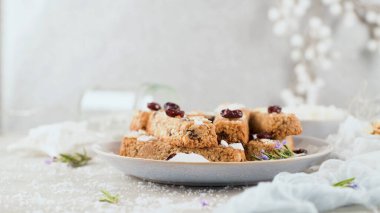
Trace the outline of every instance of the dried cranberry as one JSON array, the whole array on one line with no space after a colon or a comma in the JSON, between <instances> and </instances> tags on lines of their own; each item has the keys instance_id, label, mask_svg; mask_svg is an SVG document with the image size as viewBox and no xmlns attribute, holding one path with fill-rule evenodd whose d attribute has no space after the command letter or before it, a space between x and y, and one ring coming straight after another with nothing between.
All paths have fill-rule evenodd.
<instances>
[{"instance_id":1,"label":"dried cranberry","mask_svg":"<svg viewBox=\"0 0 380 213\"><path fill-rule=\"evenodd\" d=\"M275 105L273 106L269 106L268 109L268 113L281 113L282 108L279 106Z\"/></svg>"},{"instance_id":2,"label":"dried cranberry","mask_svg":"<svg viewBox=\"0 0 380 213\"><path fill-rule=\"evenodd\" d=\"M221 114L222 117L227 118L241 118L243 115L242 111L238 109L237 110L223 109L220 114Z\"/></svg>"},{"instance_id":3,"label":"dried cranberry","mask_svg":"<svg viewBox=\"0 0 380 213\"><path fill-rule=\"evenodd\" d=\"M309 152L305 149L299 148L301 149L296 149L292 151L296 154L306 154Z\"/></svg>"},{"instance_id":4,"label":"dried cranberry","mask_svg":"<svg viewBox=\"0 0 380 213\"><path fill-rule=\"evenodd\" d=\"M254 135L253 138L262 139L273 139L273 135L269 133L258 133Z\"/></svg>"},{"instance_id":5,"label":"dried cranberry","mask_svg":"<svg viewBox=\"0 0 380 213\"><path fill-rule=\"evenodd\" d=\"M167 160L169 160L176 156L176 153L173 153L169 155L166 159Z\"/></svg>"},{"instance_id":6,"label":"dried cranberry","mask_svg":"<svg viewBox=\"0 0 380 213\"><path fill-rule=\"evenodd\" d=\"M166 114L170 117L178 117L176 116L184 117L184 111L179 110L181 109L175 109L169 108L165 110Z\"/></svg>"},{"instance_id":7,"label":"dried cranberry","mask_svg":"<svg viewBox=\"0 0 380 213\"><path fill-rule=\"evenodd\" d=\"M158 103L154 102L150 102L152 103L148 103L147 106L148 108L154 111L157 111L161 109L161 107Z\"/></svg>"},{"instance_id":8,"label":"dried cranberry","mask_svg":"<svg viewBox=\"0 0 380 213\"><path fill-rule=\"evenodd\" d=\"M171 102L168 102L164 104L164 108L165 110L170 109L178 109L179 110L180 109L179 105L176 104Z\"/></svg>"}]
</instances>

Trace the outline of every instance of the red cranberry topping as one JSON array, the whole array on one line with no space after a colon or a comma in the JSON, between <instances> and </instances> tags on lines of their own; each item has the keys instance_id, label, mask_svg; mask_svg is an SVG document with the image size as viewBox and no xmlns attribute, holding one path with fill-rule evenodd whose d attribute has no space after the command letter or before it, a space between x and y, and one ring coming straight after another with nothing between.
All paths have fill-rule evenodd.
<instances>
[{"instance_id":1,"label":"red cranberry topping","mask_svg":"<svg viewBox=\"0 0 380 213\"><path fill-rule=\"evenodd\" d=\"M241 118L243 115L242 111L238 109L237 110L223 109L220 114L221 114L222 117L227 118Z\"/></svg>"},{"instance_id":2,"label":"red cranberry topping","mask_svg":"<svg viewBox=\"0 0 380 213\"><path fill-rule=\"evenodd\" d=\"M179 110L180 109L179 105L176 104L171 102L168 102L164 104L164 108L165 110L170 109L178 109Z\"/></svg>"},{"instance_id":3,"label":"red cranberry topping","mask_svg":"<svg viewBox=\"0 0 380 213\"><path fill-rule=\"evenodd\" d=\"M278 106L274 105L275 106L269 106L268 109L268 113L281 113L282 108Z\"/></svg>"},{"instance_id":4,"label":"red cranberry topping","mask_svg":"<svg viewBox=\"0 0 380 213\"><path fill-rule=\"evenodd\" d=\"M296 149L292 151L296 154L306 154L309 152L305 149L299 148L301 149Z\"/></svg>"},{"instance_id":5,"label":"red cranberry topping","mask_svg":"<svg viewBox=\"0 0 380 213\"><path fill-rule=\"evenodd\" d=\"M273 135L269 133L259 133L257 134L256 134L252 137L255 139L273 139Z\"/></svg>"},{"instance_id":6,"label":"red cranberry topping","mask_svg":"<svg viewBox=\"0 0 380 213\"><path fill-rule=\"evenodd\" d=\"M175 117L180 116L181 118L184 117L184 113L185 115L184 111L179 110L181 109L175 109L169 108L165 110L166 114L170 117Z\"/></svg>"},{"instance_id":7,"label":"red cranberry topping","mask_svg":"<svg viewBox=\"0 0 380 213\"><path fill-rule=\"evenodd\" d=\"M147 106L150 110L157 111L161 109L161 107L158 103L154 102L150 102L152 103L148 103Z\"/></svg>"}]
</instances>

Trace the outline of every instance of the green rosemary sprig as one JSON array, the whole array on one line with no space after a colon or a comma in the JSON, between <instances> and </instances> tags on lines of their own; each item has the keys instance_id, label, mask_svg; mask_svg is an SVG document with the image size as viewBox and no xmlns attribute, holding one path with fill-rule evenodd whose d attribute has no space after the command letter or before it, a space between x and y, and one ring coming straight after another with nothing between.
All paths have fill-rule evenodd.
<instances>
[{"instance_id":1,"label":"green rosemary sprig","mask_svg":"<svg viewBox=\"0 0 380 213\"><path fill-rule=\"evenodd\" d=\"M348 187L355 188L356 186L357 185L352 182L355 180L355 177L351 177L353 178L346 179L338 182L332 185L334 187Z\"/></svg>"},{"instance_id":2,"label":"green rosemary sprig","mask_svg":"<svg viewBox=\"0 0 380 213\"><path fill-rule=\"evenodd\" d=\"M285 149L285 151L284 151L286 155L290 157L294 156L294 152L290 149L289 149L287 145L284 145Z\"/></svg>"},{"instance_id":3,"label":"green rosemary sprig","mask_svg":"<svg viewBox=\"0 0 380 213\"><path fill-rule=\"evenodd\" d=\"M252 155L252 157L256 160L271 160L282 159L286 159L291 157L294 156L293 150L292 152L286 145L283 145L283 148L277 149L273 149L273 151L269 152L261 152L261 156Z\"/></svg>"},{"instance_id":4,"label":"green rosemary sprig","mask_svg":"<svg viewBox=\"0 0 380 213\"><path fill-rule=\"evenodd\" d=\"M72 154L60 154L59 158L56 160L64 163L66 163L72 167L75 168L83 166L87 164L91 159L92 158L88 156L85 150L84 149L83 153L77 153L70 155Z\"/></svg>"},{"instance_id":5,"label":"green rosemary sprig","mask_svg":"<svg viewBox=\"0 0 380 213\"><path fill-rule=\"evenodd\" d=\"M119 199L119 195L111 195L108 191L104 190L101 190L101 191L104 196L105 197L103 197L100 199L98 200L101 202L106 202L114 204L118 203Z\"/></svg>"}]
</instances>

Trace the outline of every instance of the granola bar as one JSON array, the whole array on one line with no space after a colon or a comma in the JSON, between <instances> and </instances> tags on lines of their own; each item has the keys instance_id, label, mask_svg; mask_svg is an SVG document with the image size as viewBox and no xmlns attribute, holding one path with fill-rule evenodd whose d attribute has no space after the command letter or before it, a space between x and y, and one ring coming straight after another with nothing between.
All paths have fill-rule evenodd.
<instances>
[{"instance_id":1,"label":"granola bar","mask_svg":"<svg viewBox=\"0 0 380 213\"><path fill-rule=\"evenodd\" d=\"M245 109L241 109L242 115L240 118L227 118L222 116L219 112L215 117L214 123L217 136L218 136L218 141L224 140L228 142L229 143L234 143L241 142L244 144L248 143L249 139L249 120L250 114L248 113L250 112Z\"/></svg>"},{"instance_id":2,"label":"granola bar","mask_svg":"<svg viewBox=\"0 0 380 213\"><path fill-rule=\"evenodd\" d=\"M260 133L267 133L272 135L273 139L277 139L281 140L286 138L286 136L302 134L302 128L301 123L297 117L293 114L279 113L271 113L265 112L261 110L252 110L250 114L250 129L251 133L255 134Z\"/></svg>"},{"instance_id":3,"label":"granola bar","mask_svg":"<svg viewBox=\"0 0 380 213\"><path fill-rule=\"evenodd\" d=\"M247 143L245 149L247 161L264 160L284 159L295 156L294 155L293 151L292 153L292 148L289 147L294 146L285 140L280 141L280 140L258 139L254 140L252 140Z\"/></svg>"},{"instance_id":4,"label":"granola bar","mask_svg":"<svg viewBox=\"0 0 380 213\"><path fill-rule=\"evenodd\" d=\"M219 146L207 148L191 148L174 146L170 142L164 141L148 135L141 135L139 136L128 136L124 138L121 144L120 149L120 155L123 156L141 158L159 160L167 160L177 153L186 153L188 154L193 153L201 155L210 161L215 162L241 162L246 160L244 151L239 149L235 149L231 147L227 147Z\"/></svg>"},{"instance_id":5,"label":"granola bar","mask_svg":"<svg viewBox=\"0 0 380 213\"><path fill-rule=\"evenodd\" d=\"M214 147L218 145L217 136L215 131L215 127L212 122L205 118L201 116L186 117L182 118L176 117L170 117L166 115L163 111L152 112L146 129L147 133L165 141L169 142L173 145L181 147L194 148L199 148Z\"/></svg>"},{"instance_id":6,"label":"granola bar","mask_svg":"<svg viewBox=\"0 0 380 213\"><path fill-rule=\"evenodd\" d=\"M133 117L130 125L130 129L131 131L146 130L146 128L148 124L150 116L152 113L152 111L146 111L138 110L140 111L136 111Z\"/></svg>"}]
</instances>

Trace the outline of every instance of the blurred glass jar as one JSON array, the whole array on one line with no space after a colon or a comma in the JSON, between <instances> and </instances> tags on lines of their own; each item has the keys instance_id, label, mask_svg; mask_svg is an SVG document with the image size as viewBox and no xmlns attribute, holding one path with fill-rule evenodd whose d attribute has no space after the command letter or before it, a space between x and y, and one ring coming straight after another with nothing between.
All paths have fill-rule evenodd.
<instances>
[{"instance_id":1,"label":"blurred glass jar","mask_svg":"<svg viewBox=\"0 0 380 213\"><path fill-rule=\"evenodd\" d=\"M161 103L168 101L179 101L179 97L175 89L166 85L150 83L145 83L135 89L127 90L101 89L95 89L86 91L82 97L80 103L80 119L88 121L90 129L109 135L116 139L122 137L128 130L133 112L138 109L146 109L147 103L153 101Z\"/></svg>"},{"instance_id":2,"label":"blurred glass jar","mask_svg":"<svg viewBox=\"0 0 380 213\"><path fill-rule=\"evenodd\" d=\"M51 105L29 105L10 102L4 105L1 114L1 134L25 134L30 128L34 128L38 126L70 120L83 120L88 122L90 128L99 132L107 133L108 135L123 134L127 131L132 114L134 110L145 108L147 103L153 100L162 103L169 101L178 101L179 98L175 90L171 87L166 85L150 83L146 83L135 88L127 89L90 89L85 91L81 97L78 104L73 103L72 106L68 106L67 102L55 103L48 103Z\"/></svg>"},{"instance_id":3,"label":"blurred glass jar","mask_svg":"<svg viewBox=\"0 0 380 213\"><path fill-rule=\"evenodd\" d=\"M161 105L169 101L181 104L181 99L177 93L175 89L167 85L150 83L146 83L139 86L136 93L136 98L135 103L133 108L136 110L139 109L146 109L146 107L147 103L152 102L152 101L160 103Z\"/></svg>"},{"instance_id":4,"label":"blurred glass jar","mask_svg":"<svg viewBox=\"0 0 380 213\"><path fill-rule=\"evenodd\" d=\"M168 101L178 102L180 99L175 89L167 85L150 83L146 83L141 85L135 89L126 90L106 89L92 89L85 92L82 97L80 103L80 115L81 119L88 119L93 117L97 117L105 115L111 115L123 113L130 113L134 110L141 109L146 109L147 103L154 101L162 104Z\"/></svg>"}]
</instances>

